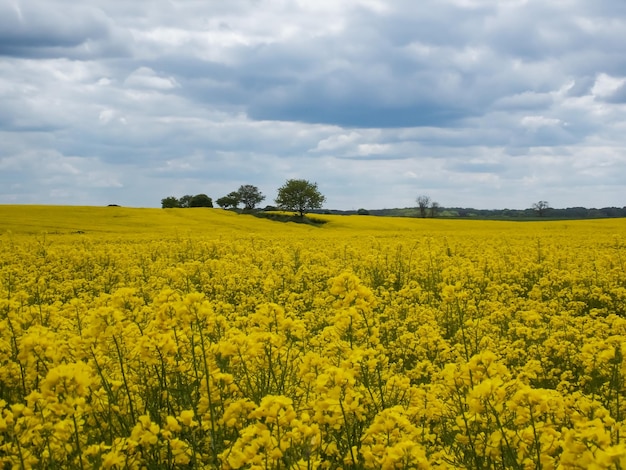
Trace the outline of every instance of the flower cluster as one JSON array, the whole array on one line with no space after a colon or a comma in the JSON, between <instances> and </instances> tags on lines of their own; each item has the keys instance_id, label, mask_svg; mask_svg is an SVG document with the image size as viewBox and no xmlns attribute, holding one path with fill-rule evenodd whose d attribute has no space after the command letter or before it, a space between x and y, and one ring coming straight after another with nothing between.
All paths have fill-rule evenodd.
<instances>
[{"instance_id":1,"label":"flower cluster","mask_svg":"<svg viewBox=\"0 0 626 470\"><path fill-rule=\"evenodd\" d=\"M393 220L383 228L370 226L372 218L330 218L323 228L293 227L281 235L269 231L252 233L213 226L211 233L180 238L103 235L3 235L0 239L0 462L1 468L130 468L321 469L520 468L605 469L626 467L626 250L624 221L519 224L488 222Z\"/></svg>"}]
</instances>

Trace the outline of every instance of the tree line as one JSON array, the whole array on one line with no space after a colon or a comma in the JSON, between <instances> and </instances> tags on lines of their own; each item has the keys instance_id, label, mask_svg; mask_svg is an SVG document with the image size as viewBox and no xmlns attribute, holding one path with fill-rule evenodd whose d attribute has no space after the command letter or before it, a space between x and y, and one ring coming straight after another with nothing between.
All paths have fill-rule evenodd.
<instances>
[{"instance_id":1,"label":"tree line","mask_svg":"<svg viewBox=\"0 0 626 470\"><path fill-rule=\"evenodd\" d=\"M542 200L532 204L528 209L481 209L454 207L444 207L427 195L421 194L416 199L416 207L400 209L388 209L348 211L334 210L327 213L386 216L463 218L498 219L531 219L535 218L570 219L626 217L626 207L606 207L598 209L594 208L574 207L559 209L551 207L548 201ZM284 185L278 188L274 206L266 206L265 210L274 210L293 211L301 217L308 212L319 212L326 200L319 190L317 184L303 179L288 179ZM225 209L239 210L242 205L244 211L254 211L266 197L255 185L246 184L214 201L218 206ZM212 198L204 194L186 195L179 198L171 196L161 200L162 208L214 207Z\"/></svg>"},{"instance_id":2,"label":"tree line","mask_svg":"<svg viewBox=\"0 0 626 470\"><path fill-rule=\"evenodd\" d=\"M422 205L418 201L417 206L402 208L366 210L362 209L355 211L330 211L334 214L343 215L357 214L378 216L411 217L469 218L482 219L514 220L553 219L565 220L570 219L612 218L626 217L626 207L612 207L592 208L580 207L554 208L546 201L539 201L524 209L479 209L464 207L446 207L430 202L427 206L422 199Z\"/></svg>"},{"instance_id":3,"label":"tree line","mask_svg":"<svg viewBox=\"0 0 626 470\"><path fill-rule=\"evenodd\" d=\"M181 208L202 207L206 207L213 208L213 202L211 198L205 194L200 194L196 195L187 195L177 198L172 196L161 199L162 208Z\"/></svg>"},{"instance_id":4,"label":"tree line","mask_svg":"<svg viewBox=\"0 0 626 470\"><path fill-rule=\"evenodd\" d=\"M318 189L317 184L303 179L288 179L285 184L278 189L275 201L276 205L275 209L295 212L301 217L309 211L321 208L326 200ZM256 185L246 184L239 187L239 189L219 198L215 201L218 206L225 209L238 209L241 204L244 211L253 211L266 198ZM213 200L205 194L200 194L193 196L187 195L180 198L169 196L161 200L162 208L168 209L173 208L213 207Z\"/></svg>"}]
</instances>

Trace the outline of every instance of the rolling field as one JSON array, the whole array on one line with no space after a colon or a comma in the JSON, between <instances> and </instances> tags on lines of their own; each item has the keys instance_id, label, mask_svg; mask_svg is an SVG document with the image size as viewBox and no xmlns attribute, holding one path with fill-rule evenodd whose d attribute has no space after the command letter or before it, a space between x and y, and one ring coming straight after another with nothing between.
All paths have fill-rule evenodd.
<instances>
[{"instance_id":1,"label":"rolling field","mask_svg":"<svg viewBox=\"0 0 626 470\"><path fill-rule=\"evenodd\" d=\"M424 468L519 469L626 469L626 219L544 222L502 222L319 215L328 223L318 226L276 222L214 209L139 209L104 207L0 206L0 468L233 469L395 469Z\"/></svg>"}]
</instances>

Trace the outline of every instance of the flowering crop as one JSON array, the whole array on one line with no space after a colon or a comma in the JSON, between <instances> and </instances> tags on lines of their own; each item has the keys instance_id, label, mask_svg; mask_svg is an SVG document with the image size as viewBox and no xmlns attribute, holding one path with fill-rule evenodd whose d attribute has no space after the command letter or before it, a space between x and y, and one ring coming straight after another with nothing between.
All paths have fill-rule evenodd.
<instances>
[{"instance_id":1,"label":"flowering crop","mask_svg":"<svg viewBox=\"0 0 626 470\"><path fill-rule=\"evenodd\" d=\"M322 216L329 222L320 228L285 224L217 211L158 212L161 222L150 222L153 210L103 209L89 217L71 216L44 224L49 233L16 223L0 237L0 465L4 468L176 468L277 469L542 468L583 469L626 468L626 221L620 220L521 223ZM113 223L119 215L133 221L130 227ZM183 219L183 234L167 221Z\"/></svg>"}]
</instances>

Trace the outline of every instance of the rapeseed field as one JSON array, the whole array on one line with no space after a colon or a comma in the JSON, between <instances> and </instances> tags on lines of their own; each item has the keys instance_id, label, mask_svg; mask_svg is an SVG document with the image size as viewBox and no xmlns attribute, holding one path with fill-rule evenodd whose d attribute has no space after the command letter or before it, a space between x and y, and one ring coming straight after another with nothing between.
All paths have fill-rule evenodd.
<instances>
[{"instance_id":1,"label":"rapeseed field","mask_svg":"<svg viewBox=\"0 0 626 470\"><path fill-rule=\"evenodd\" d=\"M325 216L321 226L276 222L214 209L154 209L0 206L0 467L10 469L212 469L400 469L425 468L518 469L626 469L626 220L507 222Z\"/></svg>"}]
</instances>

